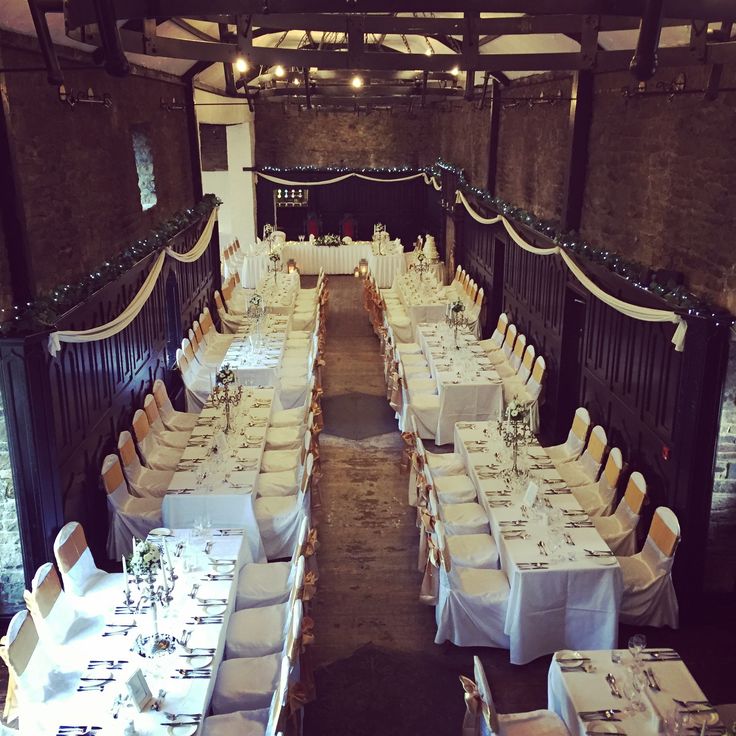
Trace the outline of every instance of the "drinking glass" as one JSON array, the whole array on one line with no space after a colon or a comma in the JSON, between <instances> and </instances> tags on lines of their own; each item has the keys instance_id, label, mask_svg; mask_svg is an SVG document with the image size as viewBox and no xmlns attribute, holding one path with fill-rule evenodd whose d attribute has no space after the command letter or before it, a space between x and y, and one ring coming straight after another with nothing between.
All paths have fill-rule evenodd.
<instances>
[{"instance_id":1,"label":"drinking glass","mask_svg":"<svg viewBox=\"0 0 736 736\"><path fill-rule=\"evenodd\" d=\"M637 666L639 665L641 653L645 649L647 644L645 635L641 634L637 634L630 637L628 641L628 648L632 656L634 662Z\"/></svg>"},{"instance_id":2,"label":"drinking glass","mask_svg":"<svg viewBox=\"0 0 736 736\"><path fill-rule=\"evenodd\" d=\"M299 240L299 242L303 242L305 238L305 235L303 234L299 234L298 238Z\"/></svg>"}]
</instances>

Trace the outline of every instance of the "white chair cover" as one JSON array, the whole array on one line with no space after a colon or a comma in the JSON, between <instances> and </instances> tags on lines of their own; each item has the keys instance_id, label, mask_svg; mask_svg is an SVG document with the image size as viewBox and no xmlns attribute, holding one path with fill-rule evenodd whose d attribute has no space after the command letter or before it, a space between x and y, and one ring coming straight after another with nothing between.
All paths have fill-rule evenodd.
<instances>
[{"instance_id":1,"label":"white chair cover","mask_svg":"<svg viewBox=\"0 0 736 736\"><path fill-rule=\"evenodd\" d=\"M150 497L161 498L165 495L173 477L174 471L165 471L151 470L142 466L138 457L130 432L125 430L119 435L118 448L124 473L130 487L140 498Z\"/></svg>"},{"instance_id":2,"label":"white chair cover","mask_svg":"<svg viewBox=\"0 0 736 736\"><path fill-rule=\"evenodd\" d=\"M192 431L199 417L195 414L187 412L180 412L175 410L168 395L165 384L161 379L157 379L153 385L153 394L157 404L164 426L168 429L174 431Z\"/></svg>"},{"instance_id":3,"label":"white chair cover","mask_svg":"<svg viewBox=\"0 0 736 736\"><path fill-rule=\"evenodd\" d=\"M566 440L564 444L544 448L551 461L557 465L577 459L584 449L588 431L591 423L589 412L583 407L579 407L575 413L572 426L569 432Z\"/></svg>"}]
</instances>

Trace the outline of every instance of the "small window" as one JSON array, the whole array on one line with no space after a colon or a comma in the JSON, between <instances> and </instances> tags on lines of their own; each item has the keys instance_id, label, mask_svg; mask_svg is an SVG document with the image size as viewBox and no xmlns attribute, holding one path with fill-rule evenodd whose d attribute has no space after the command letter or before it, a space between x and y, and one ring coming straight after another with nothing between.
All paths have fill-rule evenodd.
<instances>
[{"instance_id":1,"label":"small window","mask_svg":"<svg viewBox=\"0 0 736 736\"><path fill-rule=\"evenodd\" d=\"M152 149L147 127L143 125L136 125L131 128L132 141L138 179L141 206L143 211L147 211L156 205L157 201L154 166Z\"/></svg>"},{"instance_id":2,"label":"small window","mask_svg":"<svg viewBox=\"0 0 736 736\"><path fill-rule=\"evenodd\" d=\"M227 133L225 125L205 124L199 124L202 171L228 171Z\"/></svg>"}]
</instances>

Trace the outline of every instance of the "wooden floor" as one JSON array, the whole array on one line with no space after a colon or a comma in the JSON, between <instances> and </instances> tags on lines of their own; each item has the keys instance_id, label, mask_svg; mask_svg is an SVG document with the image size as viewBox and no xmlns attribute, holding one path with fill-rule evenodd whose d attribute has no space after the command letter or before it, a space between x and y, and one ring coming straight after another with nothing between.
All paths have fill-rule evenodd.
<instances>
[{"instance_id":1,"label":"wooden floor","mask_svg":"<svg viewBox=\"0 0 736 736\"><path fill-rule=\"evenodd\" d=\"M464 707L458 674L471 674L473 653L482 657L500 712L517 712L546 707L547 655L525 666L510 665L507 651L434 645L434 609L418 603L420 576L416 569L418 532L415 525L415 511L407 505L408 475L399 471L402 442L386 401L382 362L378 353L378 344L362 308L361 283L352 277L330 277L330 306L327 337L324 405L325 429L321 437L323 465L322 495L324 510L319 529L319 586L313 610L316 639L313 654L317 663L317 700L306 707L305 736L412 736L422 734L458 736ZM653 646L675 646L713 702L736 702L736 636L733 604L702 602L699 619L678 631L643 629ZM633 630L622 625L619 639L624 647Z\"/></svg>"}]
</instances>

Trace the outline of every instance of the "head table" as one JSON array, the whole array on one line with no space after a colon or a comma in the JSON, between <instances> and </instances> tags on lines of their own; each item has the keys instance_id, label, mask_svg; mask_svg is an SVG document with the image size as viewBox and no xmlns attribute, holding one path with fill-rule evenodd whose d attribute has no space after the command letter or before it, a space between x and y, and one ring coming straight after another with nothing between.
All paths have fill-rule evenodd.
<instances>
[{"instance_id":1,"label":"head table","mask_svg":"<svg viewBox=\"0 0 736 736\"><path fill-rule=\"evenodd\" d=\"M524 664L559 649L610 648L616 646L622 585L621 569L608 547L536 442L519 449L522 475L514 477L506 469L510 451L501 440L496 422L458 422L455 431L455 450L464 457L467 472L475 486L479 502L485 509L498 547L501 566L508 576L510 589L505 631L510 638L510 661L515 664ZM539 485L539 493L533 506L524 496L529 479Z\"/></svg>"},{"instance_id":2,"label":"head table","mask_svg":"<svg viewBox=\"0 0 736 736\"><path fill-rule=\"evenodd\" d=\"M158 631L186 641L186 646L177 641L172 650L148 659L131 650L138 634L148 635L153 632L153 616L147 608L136 610L138 594L134 582L130 583L134 604L126 607L122 577L119 589L111 587L105 600L96 596L94 611L85 611L83 599L73 599L81 616L88 616L88 625L51 656L57 666L36 682L39 692L28 707L21 706L21 734L52 736L56 734L81 733L84 727L92 727L94 733L122 735L131 721L138 736L161 736L172 733L199 734L208 709L219 664L223 659L225 636L230 615L234 607L238 570L252 559L242 531L225 528L198 534L192 530L164 530L168 536L150 536L165 545L177 576L168 607L158 607ZM158 699L157 709L147 708L140 712L119 697L126 694L125 681L140 667L153 696ZM167 713L186 713L192 725L169 730Z\"/></svg>"}]
</instances>

